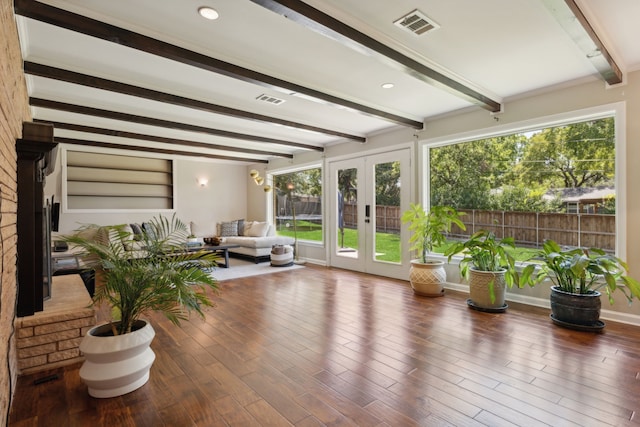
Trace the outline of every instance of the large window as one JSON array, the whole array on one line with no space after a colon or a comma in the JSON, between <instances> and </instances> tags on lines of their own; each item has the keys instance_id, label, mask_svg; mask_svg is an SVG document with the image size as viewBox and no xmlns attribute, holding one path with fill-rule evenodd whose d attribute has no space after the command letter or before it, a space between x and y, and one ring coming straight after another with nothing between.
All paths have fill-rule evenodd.
<instances>
[{"instance_id":1,"label":"large window","mask_svg":"<svg viewBox=\"0 0 640 427\"><path fill-rule=\"evenodd\" d=\"M276 226L277 234L290 236L302 240L322 242L323 238L322 195L322 172L320 167L273 175L274 189L274 222Z\"/></svg>"},{"instance_id":2,"label":"large window","mask_svg":"<svg viewBox=\"0 0 640 427\"><path fill-rule=\"evenodd\" d=\"M465 212L466 233L458 230L460 235L483 229L494 230L498 236L513 236L521 247L538 247L547 239L552 239L565 246L599 247L614 253L616 249L616 146L615 117L608 116L479 139L456 142L429 149L427 161L429 168L429 201L431 205L448 205Z\"/></svg>"}]
</instances>

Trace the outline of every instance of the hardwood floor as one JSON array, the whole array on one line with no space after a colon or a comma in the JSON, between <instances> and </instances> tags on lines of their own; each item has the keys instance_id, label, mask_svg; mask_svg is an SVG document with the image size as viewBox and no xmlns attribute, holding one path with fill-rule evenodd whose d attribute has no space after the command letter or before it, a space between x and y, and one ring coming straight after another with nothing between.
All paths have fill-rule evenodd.
<instances>
[{"instance_id":1,"label":"hardwood floor","mask_svg":"<svg viewBox=\"0 0 640 427\"><path fill-rule=\"evenodd\" d=\"M407 282L308 265L306 269L222 282L217 307L209 310L206 321L195 318L178 329L157 314L150 317L157 334L152 346L157 355L149 383L128 395L110 399L90 399L78 375L79 365L20 378L13 402L10 426L246 426L270 425L321 426L479 426L570 426L640 425L640 328L608 322L603 334L570 331L551 324L547 310L512 304L505 314L480 313L467 308L464 294L448 291L445 297L433 299L414 296ZM56 373L59 379L36 385L33 381Z\"/></svg>"}]
</instances>

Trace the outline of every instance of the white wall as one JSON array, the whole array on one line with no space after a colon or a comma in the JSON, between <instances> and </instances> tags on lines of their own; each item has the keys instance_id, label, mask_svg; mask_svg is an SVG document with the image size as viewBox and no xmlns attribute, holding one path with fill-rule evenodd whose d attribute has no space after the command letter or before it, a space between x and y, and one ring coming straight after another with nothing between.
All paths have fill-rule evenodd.
<instances>
[{"instance_id":1,"label":"white wall","mask_svg":"<svg viewBox=\"0 0 640 427\"><path fill-rule=\"evenodd\" d=\"M176 159L176 197L175 204L177 217L186 222L195 221L198 230L205 230L206 234L213 235L215 231L215 222L244 218L247 214L247 200L248 174L246 166L207 160L199 161L181 157ZM157 215L157 212L122 212L100 213L85 212L79 213L61 212L59 235L69 233L83 224L96 224L103 225L138 222L143 222ZM58 155L55 172L46 178L45 195L50 199L53 194L56 201L60 201L62 193L61 155ZM202 177L208 178L208 183L204 188L198 185L197 179ZM172 212L163 212L163 215L171 216Z\"/></svg>"},{"instance_id":2,"label":"white wall","mask_svg":"<svg viewBox=\"0 0 640 427\"><path fill-rule=\"evenodd\" d=\"M244 171L244 179L248 182L246 195L247 203L247 212L246 219L254 221L271 221L271 219L267 217L267 206L269 198L273 197L273 191L266 193L264 192L264 185L272 185L274 184L266 180L266 165L263 164L246 167ZM263 186L258 186L250 179L249 174L252 169L254 169L258 171L261 177L265 178Z\"/></svg>"}]
</instances>

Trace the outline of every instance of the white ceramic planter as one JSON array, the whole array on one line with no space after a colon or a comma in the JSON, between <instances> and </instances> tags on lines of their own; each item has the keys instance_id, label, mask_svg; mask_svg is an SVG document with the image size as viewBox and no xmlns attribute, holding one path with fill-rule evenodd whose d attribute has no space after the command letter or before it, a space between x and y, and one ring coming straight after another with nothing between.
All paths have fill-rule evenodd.
<instances>
[{"instance_id":1,"label":"white ceramic planter","mask_svg":"<svg viewBox=\"0 0 640 427\"><path fill-rule=\"evenodd\" d=\"M149 378L149 371L155 359L155 353L150 349L150 344L156 334L149 322L140 320L140 328L131 333L117 336L97 336L110 329L110 325L103 325L92 328L83 339L79 347L85 357L85 361L80 370L80 377L88 387L89 396L100 398L106 398L118 396L134 391L146 383Z\"/></svg>"},{"instance_id":2,"label":"white ceramic planter","mask_svg":"<svg viewBox=\"0 0 640 427\"><path fill-rule=\"evenodd\" d=\"M415 294L418 295L432 297L444 296L444 284L446 281L446 274L443 261L429 261L426 263L421 263L416 260L411 262L410 275L410 282Z\"/></svg>"}]
</instances>

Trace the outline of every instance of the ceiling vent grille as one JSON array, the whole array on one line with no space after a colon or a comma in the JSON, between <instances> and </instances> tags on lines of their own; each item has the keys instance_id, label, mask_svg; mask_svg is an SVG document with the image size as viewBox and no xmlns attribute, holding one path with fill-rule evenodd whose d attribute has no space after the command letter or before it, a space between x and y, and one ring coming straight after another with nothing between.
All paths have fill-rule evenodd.
<instances>
[{"instance_id":1,"label":"ceiling vent grille","mask_svg":"<svg viewBox=\"0 0 640 427\"><path fill-rule=\"evenodd\" d=\"M260 101L266 102L275 105L279 105L285 102L285 100L264 94L260 94L256 99Z\"/></svg>"},{"instance_id":2,"label":"ceiling vent grille","mask_svg":"<svg viewBox=\"0 0 640 427\"><path fill-rule=\"evenodd\" d=\"M423 13L416 9L395 21L394 24L399 27L411 32L416 35L424 34L425 32L439 28L439 25L429 18Z\"/></svg>"}]
</instances>

